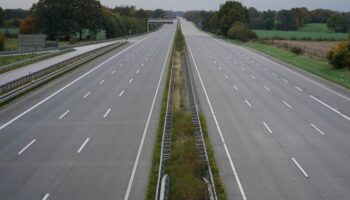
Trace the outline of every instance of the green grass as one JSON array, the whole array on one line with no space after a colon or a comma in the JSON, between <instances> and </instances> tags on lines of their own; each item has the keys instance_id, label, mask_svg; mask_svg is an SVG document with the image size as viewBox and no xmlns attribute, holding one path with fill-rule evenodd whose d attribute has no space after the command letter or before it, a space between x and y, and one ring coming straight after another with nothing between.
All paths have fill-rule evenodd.
<instances>
[{"instance_id":1,"label":"green grass","mask_svg":"<svg viewBox=\"0 0 350 200\"><path fill-rule=\"evenodd\" d=\"M310 40L343 40L348 38L348 34L346 33L342 33L312 32L292 31L287 31L267 30L254 30L254 31L258 36L261 39L289 39ZM307 28L307 29L311 30L308 28Z\"/></svg>"},{"instance_id":2,"label":"green grass","mask_svg":"<svg viewBox=\"0 0 350 200\"><path fill-rule=\"evenodd\" d=\"M15 28L8 28L2 27L1 29L0 27L0 32L1 32L5 34L5 33L14 34L12 35L17 34L19 33L19 28L13 27Z\"/></svg>"},{"instance_id":3,"label":"green grass","mask_svg":"<svg viewBox=\"0 0 350 200\"><path fill-rule=\"evenodd\" d=\"M18 39L16 38L6 38L5 41L5 50L17 50L18 48Z\"/></svg>"},{"instance_id":4,"label":"green grass","mask_svg":"<svg viewBox=\"0 0 350 200\"><path fill-rule=\"evenodd\" d=\"M316 33L314 32L327 33L331 33L331 29L330 31L325 23L308 23L310 24L306 24L302 27L297 30L300 32L311 32Z\"/></svg>"},{"instance_id":5,"label":"green grass","mask_svg":"<svg viewBox=\"0 0 350 200\"><path fill-rule=\"evenodd\" d=\"M319 76L325 79L345 87L350 88L350 70L346 69L334 69L328 62L312 58L305 55L301 55L297 56L289 51L288 50L269 45L265 44L250 42L245 44L241 43L239 44L255 49L264 53L270 55L283 61L293 65L311 73Z\"/></svg>"},{"instance_id":6,"label":"green grass","mask_svg":"<svg viewBox=\"0 0 350 200\"><path fill-rule=\"evenodd\" d=\"M17 62L18 62L29 59L34 58L45 54L25 54L27 55L23 55L7 56L1 56L0 59L0 67L6 65L11 64Z\"/></svg>"}]
</instances>

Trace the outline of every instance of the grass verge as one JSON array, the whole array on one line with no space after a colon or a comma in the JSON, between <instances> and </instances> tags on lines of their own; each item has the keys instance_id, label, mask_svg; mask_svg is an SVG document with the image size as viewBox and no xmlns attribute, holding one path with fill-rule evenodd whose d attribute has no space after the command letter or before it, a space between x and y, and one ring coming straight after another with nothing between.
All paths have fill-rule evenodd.
<instances>
[{"instance_id":1,"label":"grass verge","mask_svg":"<svg viewBox=\"0 0 350 200\"><path fill-rule=\"evenodd\" d=\"M0 57L0 74L3 73L28 65L47 59L61 55L65 54L72 51L73 50L68 50L70 51L63 51L51 53L39 54L16 55L14 56L6 56ZM10 67L2 69L1 67L7 65L14 63L15 63L18 62L18 64L15 64Z\"/></svg>"}]
</instances>

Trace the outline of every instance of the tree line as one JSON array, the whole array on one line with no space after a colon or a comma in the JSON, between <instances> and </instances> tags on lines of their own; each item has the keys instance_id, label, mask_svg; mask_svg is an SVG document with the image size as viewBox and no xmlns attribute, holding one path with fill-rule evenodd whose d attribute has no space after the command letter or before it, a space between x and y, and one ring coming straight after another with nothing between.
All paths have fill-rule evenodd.
<instances>
[{"instance_id":1,"label":"tree line","mask_svg":"<svg viewBox=\"0 0 350 200\"><path fill-rule=\"evenodd\" d=\"M293 8L289 10L285 10L285 9L277 11L270 10L264 11L259 11L253 7L248 8L243 6L238 2L232 1L228 1L221 5L219 11L190 11L185 13L184 17L191 21L195 22L199 26L205 30L218 34L227 35L228 27L232 26L232 20L246 24L250 29L267 30L280 30L287 31L296 30L307 23L326 23L329 29L334 32L350 32L350 12L346 13L324 9L318 9L310 11L306 8Z\"/></svg>"},{"instance_id":2,"label":"tree line","mask_svg":"<svg viewBox=\"0 0 350 200\"><path fill-rule=\"evenodd\" d=\"M53 40L70 40L73 38L83 39L83 35L87 33L89 39L94 39L99 31L103 30L108 39L133 34L144 32L147 30L146 22L149 17L162 18L167 14L164 10L158 9L153 11L149 10L137 9L133 6L118 6L114 8L109 8L104 6L97 0L40 0L34 4L29 11L18 9L8 9L4 10L0 8L0 26L5 26L10 27L14 26L20 28L20 33L26 34L39 33L47 34L48 39Z\"/></svg>"}]
</instances>

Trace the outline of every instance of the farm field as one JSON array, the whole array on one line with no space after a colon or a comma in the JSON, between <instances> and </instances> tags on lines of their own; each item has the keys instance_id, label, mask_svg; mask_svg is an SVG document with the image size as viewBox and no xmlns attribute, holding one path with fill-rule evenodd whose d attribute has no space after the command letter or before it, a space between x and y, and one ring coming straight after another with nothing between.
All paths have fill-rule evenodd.
<instances>
[{"instance_id":1,"label":"farm field","mask_svg":"<svg viewBox=\"0 0 350 200\"><path fill-rule=\"evenodd\" d=\"M306 24L302 27L297 30L300 32L317 32L328 33L332 33L328 28L326 24L324 23L308 23L310 24Z\"/></svg>"},{"instance_id":2,"label":"farm field","mask_svg":"<svg viewBox=\"0 0 350 200\"><path fill-rule=\"evenodd\" d=\"M338 43L337 41L306 41L286 40L271 40L270 42L272 45L280 47L289 49L294 47L301 48L307 55L323 59L326 59L326 57L331 48L336 47L337 47Z\"/></svg>"},{"instance_id":3,"label":"farm field","mask_svg":"<svg viewBox=\"0 0 350 200\"><path fill-rule=\"evenodd\" d=\"M258 36L261 39L284 39L305 40L343 40L348 38L348 34L344 33L335 33L315 32L311 32L291 31L287 31L267 30L254 30L254 31Z\"/></svg>"}]
</instances>

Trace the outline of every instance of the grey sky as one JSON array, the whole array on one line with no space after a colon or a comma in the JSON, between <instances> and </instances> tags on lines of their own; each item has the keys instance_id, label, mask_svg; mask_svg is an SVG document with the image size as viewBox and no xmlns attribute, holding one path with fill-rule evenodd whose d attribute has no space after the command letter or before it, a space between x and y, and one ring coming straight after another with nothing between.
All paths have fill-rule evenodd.
<instances>
[{"instance_id":1,"label":"grey sky","mask_svg":"<svg viewBox=\"0 0 350 200\"><path fill-rule=\"evenodd\" d=\"M117 5L134 5L139 8L152 9L159 8L173 10L198 10L202 9L207 10L217 10L221 3L225 2L225 0L100 0L104 6L113 7ZM257 8L259 10L264 10L271 9L275 10L284 9L288 9L292 7L306 7L310 9L320 8L324 8L345 11L350 11L350 0L238 0L248 7L252 6ZM30 8L33 3L38 1L36 0L0 0L0 6L4 8L22 8L26 9Z\"/></svg>"}]
</instances>

